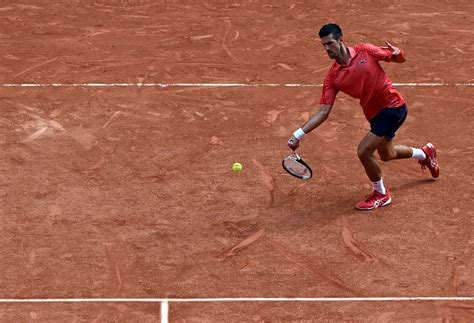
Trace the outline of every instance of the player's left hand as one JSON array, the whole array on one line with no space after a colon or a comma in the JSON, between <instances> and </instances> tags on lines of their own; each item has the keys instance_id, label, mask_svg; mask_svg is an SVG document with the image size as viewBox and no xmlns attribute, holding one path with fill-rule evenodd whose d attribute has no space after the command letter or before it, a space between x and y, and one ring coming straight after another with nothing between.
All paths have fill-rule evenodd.
<instances>
[{"instance_id":1,"label":"player's left hand","mask_svg":"<svg viewBox=\"0 0 474 323\"><path fill-rule=\"evenodd\" d=\"M299 140L297 139L293 136L291 136L291 137L288 141L288 145L294 152L299 146Z\"/></svg>"},{"instance_id":2,"label":"player's left hand","mask_svg":"<svg viewBox=\"0 0 474 323\"><path fill-rule=\"evenodd\" d=\"M401 51L399 47L394 46L388 42L386 40L385 42L387 46L381 46L382 49L386 49L390 51L391 51L392 55L396 56L396 55L400 54Z\"/></svg>"}]
</instances>

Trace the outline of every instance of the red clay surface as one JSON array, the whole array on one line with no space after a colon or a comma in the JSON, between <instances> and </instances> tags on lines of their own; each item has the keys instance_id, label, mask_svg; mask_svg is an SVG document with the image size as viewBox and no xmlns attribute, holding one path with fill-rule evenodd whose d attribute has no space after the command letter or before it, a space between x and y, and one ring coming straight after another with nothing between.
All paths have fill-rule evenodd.
<instances>
[{"instance_id":1,"label":"red clay surface","mask_svg":"<svg viewBox=\"0 0 474 323\"><path fill-rule=\"evenodd\" d=\"M290 152L285 141L316 109L320 94L320 87L270 88L138 88L0 88L1 201L0 252L0 298L167 297L171 298L236 297L474 296L473 177L469 170L474 166L472 132L474 125L473 88L460 86L422 87L398 87L408 104L410 115L395 141L416 147L431 141L438 147L442 175L435 181L412 160L383 163L384 181L393 194L393 205L366 214L355 210L354 204L369 193L370 186L356 155L356 146L369 128L356 101L340 94L329 120L302 141L301 154L314 167L315 178L305 182L292 178L281 170L281 159ZM405 49L408 61L403 64L383 64L394 82L433 82L460 83L473 82L473 4L469 1L430 1L420 5L405 1L391 1L378 5L363 1L288 2L242 1L177 2L173 1L4 1L0 2L0 83L156 82L229 83L321 83L330 62L314 36L321 25L331 20L341 24L348 44L365 41L381 45L386 39ZM336 320L441 322L474 320L473 302L240 303L170 304L170 322L259 322ZM159 321L159 304L4 304L0 304L0 321ZM232 162L242 162L244 171L235 175L231 170Z\"/></svg>"}]
</instances>

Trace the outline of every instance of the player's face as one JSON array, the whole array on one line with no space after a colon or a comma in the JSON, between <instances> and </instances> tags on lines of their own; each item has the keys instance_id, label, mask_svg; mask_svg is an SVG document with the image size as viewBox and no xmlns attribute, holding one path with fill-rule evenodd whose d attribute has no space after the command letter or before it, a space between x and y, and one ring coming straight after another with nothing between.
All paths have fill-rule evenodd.
<instances>
[{"instance_id":1,"label":"player's face","mask_svg":"<svg viewBox=\"0 0 474 323\"><path fill-rule=\"evenodd\" d=\"M333 35L331 34L329 35L321 38L321 42L329 57L332 59L339 57L341 51L342 41L342 37L338 40L334 39Z\"/></svg>"}]
</instances>

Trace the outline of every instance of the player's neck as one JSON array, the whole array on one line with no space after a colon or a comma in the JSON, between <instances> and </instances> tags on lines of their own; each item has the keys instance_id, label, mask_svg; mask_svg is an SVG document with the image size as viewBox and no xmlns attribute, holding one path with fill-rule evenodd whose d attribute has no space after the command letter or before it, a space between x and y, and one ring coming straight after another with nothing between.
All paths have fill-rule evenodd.
<instances>
[{"instance_id":1,"label":"player's neck","mask_svg":"<svg viewBox=\"0 0 474 323\"><path fill-rule=\"evenodd\" d=\"M348 48L343 44L342 44L339 57L336 58L336 62L340 65L344 66L348 65L350 58L350 53Z\"/></svg>"}]
</instances>

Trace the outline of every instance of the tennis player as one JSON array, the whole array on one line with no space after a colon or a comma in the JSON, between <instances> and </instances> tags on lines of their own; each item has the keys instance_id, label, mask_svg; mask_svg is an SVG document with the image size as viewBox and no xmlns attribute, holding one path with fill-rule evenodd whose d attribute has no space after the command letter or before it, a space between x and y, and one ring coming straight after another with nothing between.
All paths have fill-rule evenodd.
<instances>
[{"instance_id":1,"label":"tennis player","mask_svg":"<svg viewBox=\"0 0 474 323\"><path fill-rule=\"evenodd\" d=\"M316 113L300 128L295 131L288 142L289 147L295 151L301 138L322 124L328 117L336 98L337 93L341 91L355 98L359 99L365 116L369 122L371 129L361 141L358 147L358 156L373 186L373 190L367 198L356 205L359 210L369 210L391 204L391 196L389 191L384 185L381 169L374 154L376 150L382 161L410 158L417 159L423 170L428 167L433 178L437 178L439 174L439 169L436 150L433 144L429 143L420 148L414 148L393 144L393 139L397 130L403 123L407 115L407 108L404 100L400 94L392 85L390 80L380 65L379 61L403 63L405 59L404 51L386 41L386 46L380 47L369 44L361 44L349 47L344 44L342 30L338 25L331 23L323 26L319 32L321 42L328 55L334 62L325 76L320 103L320 110Z\"/></svg>"}]
</instances>

